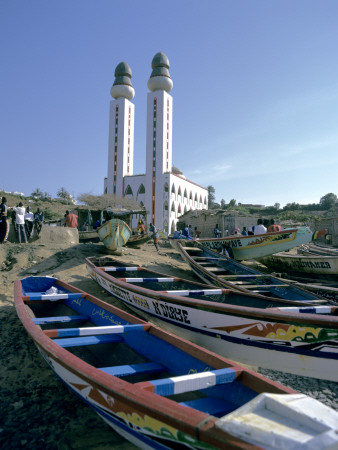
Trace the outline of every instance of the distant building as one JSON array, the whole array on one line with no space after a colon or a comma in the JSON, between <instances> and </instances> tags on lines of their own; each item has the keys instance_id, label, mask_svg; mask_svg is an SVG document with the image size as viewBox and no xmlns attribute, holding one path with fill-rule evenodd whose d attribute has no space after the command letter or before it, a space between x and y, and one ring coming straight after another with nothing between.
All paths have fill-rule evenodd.
<instances>
[{"instance_id":1,"label":"distant building","mask_svg":"<svg viewBox=\"0 0 338 450\"><path fill-rule=\"evenodd\" d=\"M134 121L135 107L131 101L135 93L131 81L132 73L128 63L122 62L116 67L114 84L111 89L112 100L110 104L108 159L108 174L104 181L104 193L133 198L146 208L148 215L148 222L154 223L156 227L168 234L175 230L178 217L191 209L199 210L208 208L208 190L186 179L180 170L172 166L172 121L173 99L169 93L173 86L169 71L169 61L165 54L160 52L155 55L152 62L152 72L148 81L147 116L146 147L146 174L134 175L133 170L134 146Z\"/></svg>"}]
</instances>

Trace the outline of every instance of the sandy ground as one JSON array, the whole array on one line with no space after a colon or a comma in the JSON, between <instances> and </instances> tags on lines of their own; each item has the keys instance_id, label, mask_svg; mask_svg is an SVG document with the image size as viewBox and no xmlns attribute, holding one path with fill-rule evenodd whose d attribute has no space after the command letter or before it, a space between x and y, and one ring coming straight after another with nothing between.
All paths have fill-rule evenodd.
<instances>
[{"instance_id":1,"label":"sandy ground","mask_svg":"<svg viewBox=\"0 0 338 450\"><path fill-rule=\"evenodd\" d=\"M72 394L54 374L44 361L29 338L17 317L13 302L14 290L14 281L28 275L53 275L121 308L126 309L122 304L108 295L88 276L84 263L84 257L101 255L104 248L102 244L72 244L69 239L63 243L52 241L43 236L39 241L26 244L6 243L0 245L0 334L1 338L0 353L0 445L1 449L56 449L60 450L81 449L103 450L108 449L127 450L136 448L113 431L95 413ZM145 265L169 274L191 278L191 273L176 251L171 248L169 243L162 242L159 255L150 241L137 249L124 247L119 258L128 262Z\"/></svg>"}]
</instances>

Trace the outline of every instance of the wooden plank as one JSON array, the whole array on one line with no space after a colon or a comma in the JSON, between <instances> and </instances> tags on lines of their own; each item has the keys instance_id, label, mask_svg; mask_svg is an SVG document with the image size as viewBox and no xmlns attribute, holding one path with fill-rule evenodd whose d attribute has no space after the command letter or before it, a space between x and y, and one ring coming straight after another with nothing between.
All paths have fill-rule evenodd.
<instances>
[{"instance_id":1,"label":"wooden plank","mask_svg":"<svg viewBox=\"0 0 338 450\"><path fill-rule=\"evenodd\" d=\"M175 377L149 381L142 383L137 383L138 386L151 391L159 395L166 396L201 390L214 386L235 381L236 377L237 369L233 368L226 368L221 369Z\"/></svg>"},{"instance_id":2,"label":"wooden plank","mask_svg":"<svg viewBox=\"0 0 338 450\"><path fill-rule=\"evenodd\" d=\"M48 337L53 338L61 338L81 336L92 336L116 334L122 334L130 332L142 332L151 327L149 323L149 325L136 324L130 325L119 325L99 326L78 328L56 329L48 330L44 330L44 332Z\"/></svg>"},{"instance_id":3,"label":"wooden plank","mask_svg":"<svg viewBox=\"0 0 338 450\"><path fill-rule=\"evenodd\" d=\"M160 363L152 362L148 363L144 363L128 365L124 365L108 367L104 367L98 368L101 370L111 375L118 377L123 377L138 374L146 374L157 373L162 372L168 369Z\"/></svg>"},{"instance_id":4,"label":"wooden plank","mask_svg":"<svg viewBox=\"0 0 338 450\"><path fill-rule=\"evenodd\" d=\"M99 336L88 336L82 337L57 339L53 339L54 342L63 348L71 347L84 346L100 344L109 343L117 343L124 342L120 335L101 335Z\"/></svg>"},{"instance_id":5,"label":"wooden plank","mask_svg":"<svg viewBox=\"0 0 338 450\"><path fill-rule=\"evenodd\" d=\"M254 284L256 285L244 285L245 289L257 289L262 288L260 289L272 288L289 287L289 285L285 284L278 284L264 285L260 285Z\"/></svg>"},{"instance_id":6,"label":"wooden plank","mask_svg":"<svg viewBox=\"0 0 338 450\"><path fill-rule=\"evenodd\" d=\"M48 317L32 318L33 323L37 325L47 324L48 323L64 323L76 321L85 321L90 320L90 317L85 315L76 315L72 316L64 316Z\"/></svg>"},{"instance_id":7,"label":"wooden plank","mask_svg":"<svg viewBox=\"0 0 338 450\"><path fill-rule=\"evenodd\" d=\"M203 252L203 249L202 249L195 247L181 247L186 251L202 252Z\"/></svg>"},{"instance_id":8,"label":"wooden plank","mask_svg":"<svg viewBox=\"0 0 338 450\"><path fill-rule=\"evenodd\" d=\"M211 267L204 267L204 269L212 272L227 272L227 270L219 267L213 266Z\"/></svg>"},{"instance_id":9,"label":"wooden plank","mask_svg":"<svg viewBox=\"0 0 338 450\"><path fill-rule=\"evenodd\" d=\"M23 296L23 300L24 302L29 301L45 301L43 300L56 301L66 299L80 299L82 298L84 294L78 293L71 293L49 294L41 293L29 292L31 293L27 293L27 295Z\"/></svg>"},{"instance_id":10,"label":"wooden plank","mask_svg":"<svg viewBox=\"0 0 338 450\"><path fill-rule=\"evenodd\" d=\"M194 261L201 261L205 260L206 261L219 260L219 258L217 257L212 257L198 256L194 256L192 257Z\"/></svg>"},{"instance_id":11,"label":"wooden plank","mask_svg":"<svg viewBox=\"0 0 338 450\"><path fill-rule=\"evenodd\" d=\"M271 276L269 275L264 275L262 274L258 275L252 274L248 275L238 274L239 275L234 274L232 275L221 275L222 278L230 279L238 279L236 278L247 279L264 278L268 278Z\"/></svg>"}]
</instances>

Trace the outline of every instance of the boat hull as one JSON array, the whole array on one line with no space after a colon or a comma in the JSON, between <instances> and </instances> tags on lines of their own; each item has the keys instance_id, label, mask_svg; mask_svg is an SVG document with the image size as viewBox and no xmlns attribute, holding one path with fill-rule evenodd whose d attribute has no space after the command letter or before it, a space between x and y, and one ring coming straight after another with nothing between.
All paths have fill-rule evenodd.
<instances>
[{"instance_id":1,"label":"boat hull","mask_svg":"<svg viewBox=\"0 0 338 450\"><path fill-rule=\"evenodd\" d=\"M323 276L329 276L338 279L338 256L324 255L305 255L282 253L277 253L260 259L260 262L267 266L279 271L280 272L285 271L286 273L308 275Z\"/></svg>"},{"instance_id":2,"label":"boat hull","mask_svg":"<svg viewBox=\"0 0 338 450\"><path fill-rule=\"evenodd\" d=\"M145 317L160 320L165 327L174 326L172 330L177 334L217 353L244 364L257 366L317 378L338 381L338 321L334 317L332 321L319 318L315 318L309 314L307 320L291 314L287 315L281 314L266 316L263 320L263 313L247 308L233 308L226 305L217 306L201 304L196 299L187 299L176 296L158 294L147 289L137 289L117 280L101 270L96 268L87 259L87 268L91 277L108 292L139 314Z\"/></svg>"},{"instance_id":3,"label":"boat hull","mask_svg":"<svg viewBox=\"0 0 338 450\"><path fill-rule=\"evenodd\" d=\"M238 235L214 239L199 239L198 241L204 246L213 250L220 251L223 244L228 243L232 249L235 260L247 260L259 258L275 253L288 250L297 246L311 242L313 235L312 231L307 227L298 227L300 228L286 229L279 232L268 233L259 235L243 236Z\"/></svg>"},{"instance_id":4,"label":"boat hull","mask_svg":"<svg viewBox=\"0 0 338 450\"><path fill-rule=\"evenodd\" d=\"M128 240L132 233L130 227L123 220L119 219L111 219L98 228L97 231L100 239L108 250L114 251L126 244Z\"/></svg>"}]
</instances>

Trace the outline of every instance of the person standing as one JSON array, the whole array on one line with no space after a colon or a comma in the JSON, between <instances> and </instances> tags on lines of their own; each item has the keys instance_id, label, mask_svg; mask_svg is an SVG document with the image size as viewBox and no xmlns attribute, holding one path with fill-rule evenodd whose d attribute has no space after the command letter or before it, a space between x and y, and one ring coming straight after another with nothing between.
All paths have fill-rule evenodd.
<instances>
[{"instance_id":1,"label":"person standing","mask_svg":"<svg viewBox=\"0 0 338 450\"><path fill-rule=\"evenodd\" d=\"M32 236L33 228L34 216L32 212L31 213L29 205L26 209L26 212L24 216L25 224L25 228L26 234L28 241Z\"/></svg>"},{"instance_id":2,"label":"person standing","mask_svg":"<svg viewBox=\"0 0 338 450\"><path fill-rule=\"evenodd\" d=\"M22 202L20 202L17 207L14 207L13 210L14 210L16 214L16 218L17 234L18 242L21 243L21 234L23 235L24 241L26 244L27 242L27 238L25 228L25 206L24 208Z\"/></svg>"},{"instance_id":3,"label":"person standing","mask_svg":"<svg viewBox=\"0 0 338 450\"><path fill-rule=\"evenodd\" d=\"M196 226L195 225L194 230L195 239L198 239L201 233L202 232L198 230Z\"/></svg>"},{"instance_id":4,"label":"person standing","mask_svg":"<svg viewBox=\"0 0 338 450\"><path fill-rule=\"evenodd\" d=\"M37 211L34 216L34 222L36 231L38 236L40 234L44 219L44 215L40 210L40 208L38 208Z\"/></svg>"},{"instance_id":5,"label":"person standing","mask_svg":"<svg viewBox=\"0 0 338 450\"><path fill-rule=\"evenodd\" d=\"M216 238L220 238L221 236L221 232L218 227L218 225L217 223L213 231L214 233L214 237Z\"/></svg>"},{"instance_id":6,"label":"person standing","mask_svg":"<svg viewBox=\"0 0 338 450\"><path fill-rule=\"evenodd\" d=\"M151 223L149 226L149 230L152 234L152 236L151 236L153 240L155 247L158 253L159 251L158 243L159 241L159 235L157 230L155 226Z\"/></svg>"},{"instance_id":7,"label":"person standing","mask_svg":"<svg viewBox=\"0 0 338 450\"><path fill-rule=\"evenodd\" d=\"M78 227L78 216L72 213L70 213L67 209L65 216L65 220L64 225L65 227L76 228Z\"/></svg>"},{"instance_id":8,"label":"person standing","mask_svg":"<svg viewBox=\"0 0 338 450\"><path fill-rule=\"evenodd\" d=\"M2 201L0 205L0 243L6 242L9 230L9 226L7 216L7 204L6 206L7 201L6 197L2 197Z\"/></svg>"}]
</instances>

